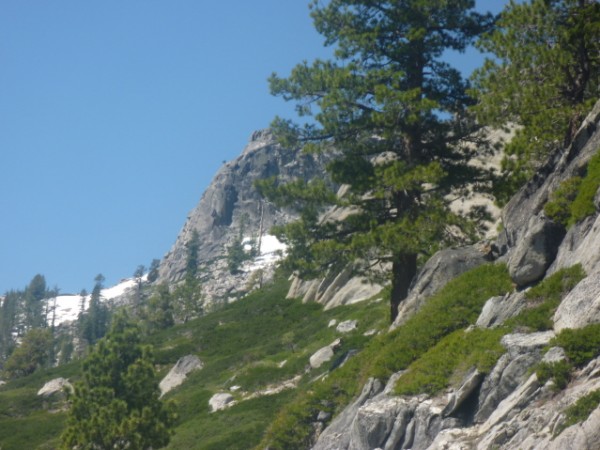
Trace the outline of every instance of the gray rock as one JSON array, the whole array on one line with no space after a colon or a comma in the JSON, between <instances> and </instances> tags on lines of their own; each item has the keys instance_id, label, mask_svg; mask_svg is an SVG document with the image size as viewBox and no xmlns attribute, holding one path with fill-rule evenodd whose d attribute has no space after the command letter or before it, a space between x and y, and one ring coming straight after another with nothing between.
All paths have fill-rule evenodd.
<instances>
[{"instance_id":1,"label":"gray rock","mask_svg":"<svg viewBox=\"0 0 600 450\"><path fill-rule=\"evenodd\" d=\"M366 277L354 276L350 268L346 268L339 273L333 274L329 274L326 278L311 280L302 280L296 277L293 280L286 298L302 298L303 303L312 302L316 302L322 304L326 310L343 305L352 304L370 299L381 292L383 285L371 282Z\"/></svg>"},{"instance_id":2,"label":"gray rock","mask_svg":"<svg viewBox=\"0 0 600 450\"><path fill-rule=\"evenodd\" d=\"M459 275L488 261L486 249L474 246L468 246L459 248L441 250L432 256L420 271L407 297L399 306L399 310L397 318L392 327L395 328L403 323L419 309L425 300L444 286L449 281Z\"/></svg>"},{"instance_id":3,"label":"gray rock","mask_svg":"<svg viewBox=\"0 0 600 450\"><path fill-rule=\"evenodd\" d=\"M202 369L204 364L202 362L196 355L188 355L179 359L175 365L171 369L167 375L163 378L159 384L159 387L161 391L161 397L184 382L188 374L196 370Z\"/></svg>"},{"instance_id":4,"label":"gray rock","mask_svg":"<svg viewBox=\"0 0 600 450\"><path fill-rule=\"evenodd\" d=\"M60 377L46 382L44 385L37 393L38 396L45 397L49 397L55 394L63 394L66 388L67 389L72 392L73 388L71 383L65 378Z\"/></svg>"},{"instance_id":5,"label":"gray rock","mask_svg":"<svg viewBox=\"0 0 600 450\"><path fill-rule=\"evenodd\" d=\"M600 408L596 408L583 423L576 424L564 430L547 448L550 450L565 450L596 449L600 446Z\"/></svg>"},{"instance_id":6,"label":"gray rock","mask_svg":"<svg viewBox=\"0 0 600 450\"><path fill-rule=\"evenodd\" d=\"M474 418L475 422L479 423L483 422L494 413L499 404L510 395L529 377L529 369L541 360L543 349L555 335L551 332L542 332L540 333L506 335L501 341L503 345L507 349L507 353L501 356L493 369L483 382L480 390L477 411Z\"/></svg>"},{"instance_id":7,"label":"gray rock","mask_svg":"<svg viewBox=\"0 0 600 450\"><path fill-rule=\"evenodd\" d=\"M342 333L348 333L353 331L357 329L357 320L347 320L338 324L336 328L336 331Z\"/></svg>"},{"instance_id":8,"label":"gray rock","mask_svg":"<svg viewBox=\"0 0 600 450\"><path fill-rule=\"evenodd\" d=\"M554 223L543 216L533 216L527 226L527 231L517 244L508 261L508 267L511 278L518 286L525 286L541 279L554 260L565 232L564 228L560 225Z\"/></svg>"},{"instance_id":9,"label":"gray rock","mask_svg":"<svg viewBox=\"0 0 600 450\"><path fill-rule=\"evenodd\" d=\"M442 416L445 417L449 416L456 412L464 403L480 386L484 378L484 375L476 369L472 369L465 377L459 389L452 393L448 403L442 412Z\"/></svg>"},{"instance_id":10,"label":"gray rock","mask_svg":"<svg viewBox=\"0 0 600 450\"><path fill-rule=\"evenodd\" d=\"M338 450L347 449L350 442L350 433L348 432L355 418L359 408L368 400L382 391L384 387L380 381L375 379L369 379L358 398L341 412L322 433L313 447L313 450Z\"/></svg>"},{"instance_id":11,"label":"gray rock","mask_svg":"<svg viewBox=\"0 0 600 450\"><path fill-rule=\"evenodd\" d=\"M316 369L320 367L325 363L329 361L334 357L335 351L339 346L341 342L340 339L337 339L330 344L318 350L309 358L309 362L312 369Z\"/></svg>"},{"instance_id":12,"label":"gray rock","mask_svg":"<svg viewBox=\"0 0 600 450\"><path fill-rule=\"evenodd\" d=\"M600 322L600 271L590 275L577 284L573 289L563 300L557 309L554 316L554 329L557 333L566 328L580 328L590 324Z\"/></svg>"},{"instance_id":13,"label":"gray rock","mask_svg":"<svg viewBox=\"0 0 600 450\"><path fill-rule=\"evenodd\" d=\"M566 354L564 349L560 347L551 347L544 355L541 361L547 363L553 363L565 360L566 358Z\"/></svg>"},{"instance_id":14,"label":"gray rock","mask_svg":"<svg viewBox=\"0 0 600 450\"><path fill-rule=\"evenodd\" d=\"M503 296L499 296L490 298L483 307L479 317L477 318L476 326L483 328L489 328L498 326L508 319L516 315L522 310L525 305L525 293L521 291L519 292L510 293Z\"/></svg>"},{"instance_id":15,"label":"gray rock","mask_svg":"<svg viewBox=\"0 0 600 450\"><path fill-rule=\"evenodd\" d=\"M304 154L300 148L288 149L278 144L270 132L265 130L253 134L250 142L239 157L224 164L215 176L197 205L190 213L173 246L161 262L158 282L177 282L183 278L186 266L187 250L186 246L195 230L201 239L198 251L198 260L205 302L233 297L245 291L252 277L252 270L233 275L229 271L226 259L227 249L242 231L245 237L259 238L261 234L266 234L274 225L286 223L298 216L295 211L276 208L273 204L264 201L255 186L255 180L277 176L283 183L298 178L307 180L324 173L325 158L320 155ZM264 277L268 278L272 272L265 270Z\"/></svg>"},{"instance_id":16,"label":"gray rock","mask_svg":"<svg viewBox=\"0 0 600 450\"><path fill-rule=\"evenodd\" d=\"M600 246L600 216L591 216L576 224L570 227L559 248L558 253L552 265L548 271L549 275L561 269L570 267L576 264L581 264L586 273L591 273L600 270L600 254L597 250Z\"/></svg>"},{"instance_id":17,"label":"gray rock","mask_svg":"<svg viewBox=\"0 0 600 450\"><path fill-rule=\"evenodd\" d=\"M232 395L228 393L217 393L212 396L209 401L209 405L211 409L211 412L214 412L225 409L234 405L235 403L234 399Z\"/></svg>"}]
</instances>

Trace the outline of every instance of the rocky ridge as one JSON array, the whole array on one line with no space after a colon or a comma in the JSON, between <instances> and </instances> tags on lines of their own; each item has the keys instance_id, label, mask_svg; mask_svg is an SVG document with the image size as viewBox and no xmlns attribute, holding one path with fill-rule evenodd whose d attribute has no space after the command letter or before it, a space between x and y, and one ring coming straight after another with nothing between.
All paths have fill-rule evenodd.
<instances>
[{"instance_id":1,"label":"rocky ridge","mask_svg":"<svg viewBox=\"0 0 600 450\"><path fill-rule=\"evenodd\" d=\"M195 230L199 236L198 263L206 302L235 298L251 288L252 281L260 274L252 275L261 269L260 276L268 277L276 255L266 255L241 267L240 273L230 274L227 263L227 249L241 234L245 241L254 241L256 246L267 235L272 226L288 222L298 216L294 211L281 209L264 200L255 187L255 181L276 176L284 182L299 178L307 180L324 173L325 159L318 155L304 153L298 148L285 148L278 144L267 129L254 133L240 156L224 164L215 176L196 207L191 211L173 246L161 261L159 282L177 283L184 276L187 256L187 244Z\"/></svg>"}]
</instances>

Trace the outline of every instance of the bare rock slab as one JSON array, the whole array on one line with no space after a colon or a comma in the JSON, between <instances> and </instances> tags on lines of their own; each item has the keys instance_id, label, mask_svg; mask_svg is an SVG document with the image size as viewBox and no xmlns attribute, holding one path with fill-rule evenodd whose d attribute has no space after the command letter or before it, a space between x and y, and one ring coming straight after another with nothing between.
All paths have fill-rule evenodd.
<instances>
[{"instance_id":1,"label":"bare rock slab","mask_svg":"<svg viewBox=\"0 0 600 450\"><path fill-rule=\"evenodd\" d=\"M211 408L211 412L214 412L225 409L229 407L234 405L235 403L234 399L232 395L228 393L218 393L213 395L209 401L209 405Z\"/></svg>"},{"instance_id":2,"label":"bare rock slab","mask_svg":"<svg viewBox=\"0 0 600 450\"><path fill-rule=\"evenodd\" d=\"M159 385L161 392L161 397L184 382L188 374L195 370L202 369L203 365L202 361L195 355L188 355L179 359L177 362L165 377L161 381Z\"/></svg>"},{"instance_id":3,"label":"bare rock slab","mask_svg":"<svg viewBox=\"0 0 600 450\"><path fill-rule=\"evenodd\" d=\"M600 322L600 272L595 272L577 284L573 290L565 297L557 309L554 316L554 329L557 333L566 328L580 328L590 324Z\"/></svg>"},{"instance_id":4,"label":"bare rock slab","mask_svg":"<svg viewBox=\"0 0 600 450\"><path fill-rule=\"evenodd\" d=\"M340 339L337 339L330 344L320 349L311 356L309 360L310 366L314 369L318 368L333 358L336 349L340 346L341 342Z\"/></svg>"},{"instance_id":5,"label":"bare rock slab","mask_svg":"<svg viewBox=\"0 0 600 450\"><path fill-rule=\"evenodd\" d=\"M49 397L57 393L63 393L67 389L72 391L73 387L69 381L64 378L61 377L48 381L37 393L38 396Z\"/></svg>"}]
</instances>

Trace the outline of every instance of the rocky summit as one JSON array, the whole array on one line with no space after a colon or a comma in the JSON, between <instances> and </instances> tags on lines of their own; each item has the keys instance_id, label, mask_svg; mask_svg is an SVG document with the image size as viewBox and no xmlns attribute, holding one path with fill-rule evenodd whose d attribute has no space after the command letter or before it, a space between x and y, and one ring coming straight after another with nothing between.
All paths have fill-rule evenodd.
<instances>
[{"instance_id":1,"label":"rocky summit","mask_svg":"<svg viewBox=\"0 0 600 450\"><path fill-rule=\"evenodd\" d=\"M263 199L255 187L255 181L274 177L286 182L298 178L308 180L324 172L325 160L317 155L303 153L300 148L285 148L275 141L269 130L253 132L249 143L238 158L223 164L202 196L198 204L190 213L172 248L163 259L160 266L160 281L175 283L182 279L186 271L187 245L195 230L199 237L198 260L206 303L234 298L249 290L253 274L260 270L262 277L268 277L274 259L278 259L275 253L280 246L268 233L272 226L288 222L297 216L297 212L278 208ZM227 249L240 237L246 242L252 242L259 253L258 258L245 266L238 273L232 274L227 265Z\"/></svg>"}]
</instances>

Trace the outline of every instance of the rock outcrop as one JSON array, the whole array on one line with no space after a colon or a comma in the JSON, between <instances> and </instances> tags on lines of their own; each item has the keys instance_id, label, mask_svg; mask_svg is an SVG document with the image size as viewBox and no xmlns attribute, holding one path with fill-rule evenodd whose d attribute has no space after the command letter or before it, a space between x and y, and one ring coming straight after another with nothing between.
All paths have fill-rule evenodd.
<instances>
[{"instance_id":1,"label":"rock outcrop","mask_svg":"<svg viewBox=\"0 0 600 450\"><path fill-rule=\"evenodd\" d=\"M164 378L159 382L159 386L161 393L161 397L183 383L186 379L188 374L196 370L202 369L204 365L198 357L194 355L188 355L179 359Z\"/></svg>"},{"instance_id":2,"label":"rock outcrop","mask_svg":"<svg viewBox=\"0 0 600 450\"><path fill-rule=\"evenodd\" d=\"M253 274L258 268L263 269L261 276L268 276L268 261L260 260L251 267L245 267L237 274L230 274L227 262L227 249L240 236L254 240L257 247L261 241L261 254L265 252L266 243L262 241L273 225L286 223L297 216L293 210L281 210L262 198L255 186L255 181L276 176L283 182L298 179L307 180L324 173L325 160L317 155L305 154L299 149L284 148L276 142L268 129L253 134L250 142L239 157L223 165L207 188L198 204L189 215L173 246L161 262L159 280L174 283L182 279L185 273L187 254L186 246L195 230L199 236L198 262L206 300L234 298L248 288Z\"/></svg>"},{"instance_id":3,"label":"rock outcrop","mask_svg":"<svg viewBox=\"0 0 600 450\"><path fill-rule=\"evenodd\" d=\"M72 391L73 387L71 383L65 378L60 377L51 380L45 383L43 387L38 390L37 395L46 398L50 397L56 394L62 395L65 394L65 390Z\"/></svg>"}]
</instances>

